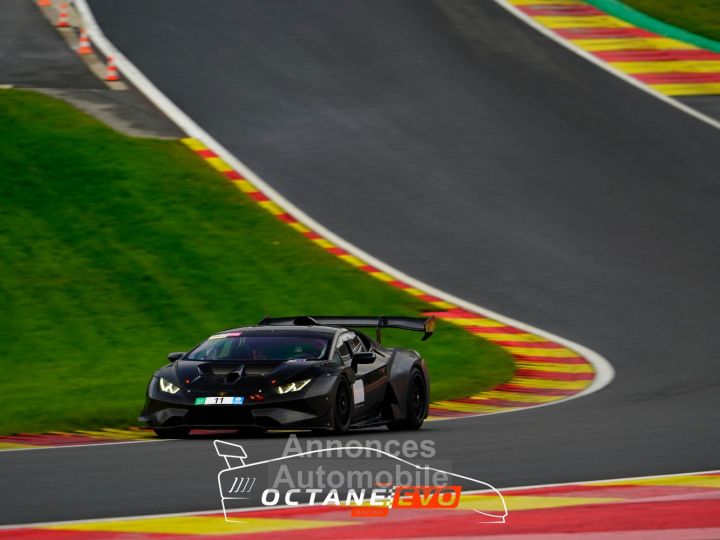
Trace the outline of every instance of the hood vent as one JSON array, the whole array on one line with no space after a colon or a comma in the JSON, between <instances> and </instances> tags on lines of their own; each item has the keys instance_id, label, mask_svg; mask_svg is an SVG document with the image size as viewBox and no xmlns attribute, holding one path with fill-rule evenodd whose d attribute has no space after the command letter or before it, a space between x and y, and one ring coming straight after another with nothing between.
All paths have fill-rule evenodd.
<instances>
[{"instance_id":1,"label":"hood vent","mask_svg":"<svg viewBox=\"0 0 720 540\"><path fill-rule=\"evenodd\" d=\"M206 379L213 378L219 382L221 381L226 384L232 384L242 377L265 377L271 374L284 364L284 362L278 361L261 361L263 362L246 363L234 364L236 363L205 362L197 365L197 370L200 377Z\"/></svg>"}]
</instances>

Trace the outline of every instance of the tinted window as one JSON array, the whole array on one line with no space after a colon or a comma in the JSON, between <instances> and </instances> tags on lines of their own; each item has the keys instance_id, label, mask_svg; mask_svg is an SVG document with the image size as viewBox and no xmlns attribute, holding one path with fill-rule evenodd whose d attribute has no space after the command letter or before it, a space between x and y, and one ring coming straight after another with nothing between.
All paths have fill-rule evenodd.
<instances>
[{"instance_id":1,"label":"tinted window","mask_svg":"<svg viewBox=\"0 0 720 540\"><path fill-rule=\"evenodd\" d=\"M214 335L191 352L187 358L191 360L201 360L226 361L244 360L259 361L268 360L272 361L287 360L313 360L326 358L330 341L330 337L319 335L308 336L288 334L245 335L239 332Z\"/></svg>"}]
</instances>

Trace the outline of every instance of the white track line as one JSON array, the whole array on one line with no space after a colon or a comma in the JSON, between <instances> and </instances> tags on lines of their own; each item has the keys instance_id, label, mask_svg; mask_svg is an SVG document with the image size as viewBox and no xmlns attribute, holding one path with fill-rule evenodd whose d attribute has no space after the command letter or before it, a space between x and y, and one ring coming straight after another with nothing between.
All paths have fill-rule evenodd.
<instances>
[{"instance_id":1,"label":"white track line","mask_svg":"<svg viewBox=\"0 0 720 540\"><path fill-rule=\"evenodd\" d=\"M75 6L85 23L85 27L90 37L104 55L113 57L121 73L127 78L152 102L190 137L198 139L256 186L274 202L305 225L353 255L388 274L430 294L460 307L559 343L578 352L592 364L596 374L594 380L586 389L572 396L537 406L548 406L584 396L602 389L612 381L615 372L611 364L599 354L581 345L461 299L422 282L379 260L330 231L293 204L260 178L179 108L152 83L146 76L109 41L97 23L91 10L85 0L75 0ZM514 411L502 411L495 414Z\"/></svg>"},{"instance_id":2,"label":"white track line","mask_svg":"<svg viewBox=\"0 0 720 540\"><path fill-rule=\"evenodd\" d=\"M174 513L138 515L130 516L57 521L1 525L0 530L20 528L30 528L56 526L66 524L75 524L105 522L109 521L118 522L145 519L155 519L215 514L223 515L223 508L212 510L194 511ZM663 478L670 478L682 476L690 476L720 473L720 470L709 470L693 472L617 478L572 482L541 484L503 488L497 488L503 492L575 485L590 485L598 483L645 480ZM267 509L266 505L245 509L241 511L251 511ZM474 490L462 492L468 494L483 493L490 490ZM284 505L273 507L278 509L289 508Z\"/></svg>"},{"instance_id":3,"label":"white track line","mask_svg":"<svg viewBox=\"0 0 720 540\"><path fill-rule=\"evenodd\" d=\"M660 100L705 123L720 130L720 122L686 105L674 98L661 93L635 79L629 75L617 70L591 53L580 48L568 40L563 39L549 28L542 25L510 3L506 0L494 0L494 2L536 30L560 45L570 50L596 65L596 66Z\"/></svg>"}]
</instances>

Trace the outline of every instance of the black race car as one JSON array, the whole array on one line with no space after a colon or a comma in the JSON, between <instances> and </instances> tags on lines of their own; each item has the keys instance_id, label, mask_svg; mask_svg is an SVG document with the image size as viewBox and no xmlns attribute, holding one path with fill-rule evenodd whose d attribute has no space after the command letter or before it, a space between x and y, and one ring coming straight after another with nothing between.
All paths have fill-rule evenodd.
<instances>
[{"instance_id":1,"label":"black race car","mask_svg":"<svg viewBox=\"0 0 720 540\"><path fill-rule=\"evenodd\" d=\"M435 326L435 318L298 316L285 318L264 318L257 325L232 329L215 334L189 352L168 354L171 363L156 371L149 384L146 403L139 420L153 428L159 437L182 438L195 428L232 428L247 434L262 432L268 429L308 429L344 433L347 429L384 425L392 429L418 429L428 415L429 381L425 362L417 351L384 347L380 344L382 328L394 328L424 332L423 341L431 337ZM376 340L348 328L372 328L376 329Z\"/></svg>"}]
</instances>

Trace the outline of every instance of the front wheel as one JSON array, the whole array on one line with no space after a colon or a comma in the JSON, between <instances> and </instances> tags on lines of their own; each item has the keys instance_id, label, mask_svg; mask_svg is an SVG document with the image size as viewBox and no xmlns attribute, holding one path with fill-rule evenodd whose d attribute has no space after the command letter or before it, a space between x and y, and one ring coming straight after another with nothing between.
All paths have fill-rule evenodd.
<instances>
[{"instance_id":1,"label":"front wheel","mask_svg":"<svg viewBox=\"0 0 720 540\"><path fill-rule=\"evenodd\" d=\"M182 427L177 427L173 428L154 428L153 430L159 438L168 439L182 439L188 437L190 432L190 428Z\"/></svg>"},{"instance_id":2,"label":"front wheel","mask_svg":"<svg viewBox=\"0 0 720 540\"><path fill-rule=\"evenodd\" d=\"M343 378L338 384L335 394L335 398L333 410L333 433L343 433L347 432L351 424L353 403L352 395L348 384Z\"/></svg>"},{"instance_id":3,"label":"front wheel","mask_svg":"<svg viewBox=\"0 0 720 540\"><path fill-rule=\"evenodd\" d=\"M425 380L421 372L415 368L411 373L407 394L406 417L400 421L390 423L387 427L391 430L415 430L420 428L424 422L428 402L427 387Z\"/></svg>"}]
</instances>

